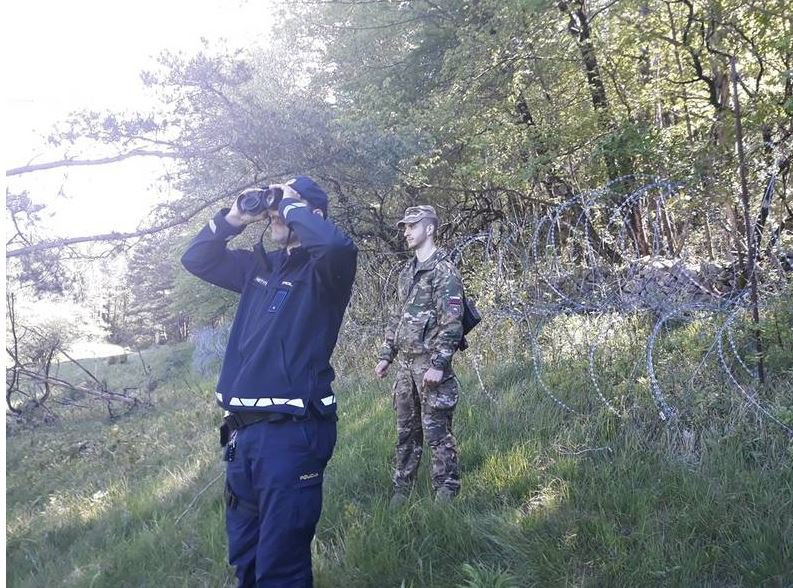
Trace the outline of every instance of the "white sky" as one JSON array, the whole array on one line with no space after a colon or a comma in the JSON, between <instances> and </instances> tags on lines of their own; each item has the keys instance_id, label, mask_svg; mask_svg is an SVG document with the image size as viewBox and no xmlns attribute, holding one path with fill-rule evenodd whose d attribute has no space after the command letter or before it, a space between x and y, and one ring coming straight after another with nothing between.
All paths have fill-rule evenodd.
<instances>
[{"instance_id":1,"label":"white sky","mask_svg":"<svg viewBox=\"0 0 793 588\"><path fill-rule=\"evenodd\" d=\"M193 53L199 49L201 36L213 42L225 38L229 47L241 47L266 43L274 14L273 0L143 0L110 2L106 0L9 0L3 10L5 120L4 134L6 168L58 159L61 153L46 150L41 137L70 111L88 108L99 110L144 110L152 101L139 79L140 70L153 68L156 56L164 49ZM148 207L161 196L151 187L168 162L149 158L141 158L117 164L36 172L6 179L11 190L28 189L35 202L47 204L51 215L47 222L59 236L73 236L135 229ZM61 187L67 198L56 196Z\"/></svg>"}]
</instances>

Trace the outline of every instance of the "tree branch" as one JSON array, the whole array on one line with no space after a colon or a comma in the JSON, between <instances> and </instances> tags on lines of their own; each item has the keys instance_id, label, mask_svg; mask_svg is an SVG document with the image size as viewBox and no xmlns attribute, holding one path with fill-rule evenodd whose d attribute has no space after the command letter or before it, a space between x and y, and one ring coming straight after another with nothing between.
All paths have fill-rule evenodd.
<instances>
[{"instance_id":1,"label":"tree branch","mask_svg":"<svg viewBox=\"0 0 793 588\"><path fill-rule=\"evenodd\" d=\"M136 398L123 394L105 389L98 390L74 384L60 378L52 376L44 376L38 373L28 369L20 369L21 374L35 381L61 387L95 396L107 401L113 400L117 400L134 405L139 402Z\"/></svg>"},{"instance_id":2,"label":"tree branch","mask_svg":"<svg viewBox=\"0 0 793 588\"><path fill-rule=\"evenodd\" d=\"M114 232L89 236L55 239L40 242L33 245L7 250L6 257L10 258L24 256L40 251L67 246L80 243L106 241L120 241L154 234L166 230L187 222L200 212L219 201L229 197L233 193L224 193L224 194L203 204L185 215L163 224L131 232Z\"/></svg>"},{"instance_id":3,"label":"tree branch","mask_svg":"<svg viewBox=\"0 0 793 588\"><path fill-rule=\"evenodd\" d=\"M185 223L210 206L214 205L218 202L231 197L243 190L261 182L261 177L256 181L250 182L223 193L217 197L207 201L198 207L185 214L165 223L151 227L130 232L114 232L89 236L55 239L43 241L35 244L6 251L6 258L25 256L40 251L68 246L81 243L107 241L123 241L129 239L158 233ZM293 170L286 170L279 174L273 174L269 177L278 177L291 174Z\"/></svg>"},{"instance_id":4,"label":"tree branch","mask_svg":"<svg viewBox=\"0 0 793 588\"><path fill-rule=\"evenodd\" d=\"M175 158L182 157L182 155L164 151L150 151L142 149L134 149L128 152L109 157L94 159L68 159L24 166L13 168L6 170L6 177L39 171L63 167L86 166L101 165L118 162L124 160L134 157L143 156L152 156L170 158Z\"/></svg>"},{"instance_id":5,"label":"tree branch","mask_svg":"<svg viewBox=\"0 0 793 588\"><path fill-rule=\"evenodd\" d=\"M64 167L89 166L110 164L136 157L141 157L145 156L167 158L180 159L216 153L226 147L224 146L219 146L207 151L197 152L173 152L157 150L148 150L140 148L132 149L131 151L113 156L95 159L66 159L38 164L34 164L13 168L6 170L6 177L39 171Z\"/></svg>"}]
</instances>

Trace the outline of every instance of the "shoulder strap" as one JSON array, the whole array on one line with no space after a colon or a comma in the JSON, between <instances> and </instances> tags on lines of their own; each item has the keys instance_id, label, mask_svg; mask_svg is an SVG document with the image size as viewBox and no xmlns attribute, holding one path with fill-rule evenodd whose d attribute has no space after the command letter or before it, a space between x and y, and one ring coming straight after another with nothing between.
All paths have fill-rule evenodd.
<instances>
[{"instance_id":1,"label":"shoulder strap","mask_svg":"<svg viewBox=\"0 0 793 588\"><path fill-rule=\"evenodd\" d=\"M407 294L406 301L409 298L412 291L420 279L420 275L419 273L415 273Z\"/></svg>"}]
</instances>

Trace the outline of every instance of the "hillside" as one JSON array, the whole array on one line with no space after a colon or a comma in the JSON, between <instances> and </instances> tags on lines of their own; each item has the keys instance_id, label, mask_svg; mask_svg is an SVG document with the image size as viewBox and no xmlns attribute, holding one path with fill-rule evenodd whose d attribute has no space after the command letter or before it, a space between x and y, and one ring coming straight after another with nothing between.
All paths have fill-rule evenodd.
<instances>
[{"instance_id":1,"label":"hillside","mask_svg":"<svg viewBox=\"0 0 793 588\"><path fill-rule=\"evenodd\" d=\"M369 377L370 366L345 367L336 387L340 400L339 443L327 473L324 510L314 547L317 587L387 586L788 586L793 584L793 446L780 429L754 417L736 397L725 412L694 431L694 439L655 419L649 404L620 419L602 407L583 414L567 414L537 386L528 363L518 359L481 366L482 390L470 356L458 361L463 395L456 422L464 475L462 495L449 507L434 506L424 463L417 494L404 509L389 510L390 462L394 438L389 383ZM191 375L189 345L157 348L142 356L153 373L163 377L144 405L111 420L102 409L70 409L60 420L35 425L10 423L7 442L7 581L13 587L68 586L233 586L231 571L226 565L220 453L215 436L220 411L213 405L212 381ZM106 377L120 384L140 377L140 359L131 357L127 364L106 366ZM776 398L792 398L790 374L776 365L780 378L768 385ZM553 383L560 395L582 389L571 366L566 383Z\"/></svg>"}]
</instances>

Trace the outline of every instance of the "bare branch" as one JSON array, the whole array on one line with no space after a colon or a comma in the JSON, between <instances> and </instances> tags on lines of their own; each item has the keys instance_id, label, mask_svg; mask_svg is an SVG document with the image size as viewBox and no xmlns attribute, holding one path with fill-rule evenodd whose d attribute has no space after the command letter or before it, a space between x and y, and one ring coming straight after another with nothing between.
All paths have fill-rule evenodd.
<instances>
[{"instance_id":1,"label":"bare branch","mask_svg":"<svg viewBox=\"0 0 793 588\"><path fill-rule=\"evenodd\" d=\"M60 351L67 359L78 367L82 371L87 375L98 385L103 388L106 388L105 384L103 383L89 370L65 351L64 349L60 349Z\"/></svg>"},{"instance_id":2,"label":"bare branch","mask_svg":"<svg viewBox=\"0 0 793 588\"><path fill-rule=\"evenodd\" d=\"M6 258L25 256L40 251L68 246L81 243L123 241L134 238L155 234L180 225L190 221L193 217L207 208L216 204L237 194L241 191L263 181L263 178L259 177L254 182L247 182L225 192L220 195L205 202L196 208L172 220L162 224L130 232L116 232L87 236L46 240L35 244L6 251ZM282 177L292 174L294 170L286 169L276 173L269 174L269 177Z\"/></svg>"},{"instance_id":3,"label":"bare branch","mask_svg":"<svg viewBox=\"0 0 793 588\"><path fill-rule=\"evenodd\" d=\"M187 222L200 212L222 200L228 198L237 191L230 191L206 202L197 208L171 221L162 224L132 232L114 232L89 236L55 239L40 242L33 245L7 250L6 257L10 258L24 256L40 251L82 243L93 242L120 241L155 234Z\"/></svg>"},{"instance_id":4,"label":"bare branch","mask_svg":"<svg viewBox=\"0 0 793 588\"><path fill-rule=\"evenodd\" d=\"M101 165L122 161L130 158L144 156L152 156L164 158L182 158L187 156L183 154L164 151L152 151L141 149L134 149L131 151L113 156L95 159L68 159L24 166L13 168L6 170L6 177L39 171L64 167L88 166Z\"/></svg>"},{"instance_id":5,"label":"bare branch","mask_svg":"<svg viewBox=\"0 0 793 588\"><path fill-rule=\"evenodd\" d=\"M37 164L32 164L6 170L6 177L64 167L90 166L110 164L136 157L155 157L177 159L186 159L214 154L219 152L227 146L221 145L205 151L183 152L175 152L137 148L125 153L107 157L94 159L67 159Z\"/></svg>"},{"instance_id":6,"label":"bare branch","mask_svg":"<svg viewBox=\"0 0 793 588\"><path fill-rule=\"evenodd\" d=\"M610 8L619 2L619 0L613 0L595 11L589 16L589 22L591 23L597 16Z\"/></svg>"},{"instance_id":7,"label":"bare branch","mask_svg":"<svg viewBox=\"0 0 793 588\"><path fill-rule=\"evenodd\" d=\"M36 372L26 369L20 369L21 374L33 380L50 385L53 385L72 390L85 393L108 401L113 400L117 400L134 405L139 402L136 398L120 393L104 389L99 390L72 384L65 380L52 376L44 376Z\"/></svg>"},{"instance_id":8,"label":"bare branch","mask_svg":"<svg viewBox=\"0 0 793 588\"><path fill-rule=\"evenodd\" d=\"M63 247L70 245L89 242L112 241L122 241L128 239L157 233L174 227L187 221L196 213L207 206L202 206L201 208L188 216L184 218L180 218L164 224L132 232L117 232L88 236L58 239L43 241L32 246L22 247L13 250L7 251L6 256L8 258L24 256L39 251Z\"/></svg>"}]
</instances>

